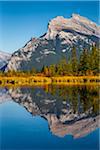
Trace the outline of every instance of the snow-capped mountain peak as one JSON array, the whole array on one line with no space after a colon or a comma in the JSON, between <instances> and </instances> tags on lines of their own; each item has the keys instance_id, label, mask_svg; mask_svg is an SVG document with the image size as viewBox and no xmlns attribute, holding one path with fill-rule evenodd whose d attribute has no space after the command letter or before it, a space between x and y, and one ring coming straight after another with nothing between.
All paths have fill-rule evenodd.
<instances>
[{"instance_id":1,"label":"snow-capped mountain peak","mask_svg":"<svg viewBox=\"0 0 100 150\"><path fill-rule=\"evenodd\" d=\"M72 17L70 18L65 18L62 16L58 16L50 21L48 24L48 29L46 33L42 36L38 38L33 38L28 42L27 42L25 46L18 50L19 51L14 52L7 66L6 70L29 70L33 68L34 67L37 69L41 69L43 66L53 64L58 63L62 56L62 55L66 55L64 56L68 57L70 56L72 47L75 46L77 50L77 54L81 55L80 54L80 53L84 48L88 48L95 44L99 45L100 36L100 32L99 34L100 28L98 25L97 25L92 21L86 18L76 14L72 14Z\"/></svg>"}]
</instances>

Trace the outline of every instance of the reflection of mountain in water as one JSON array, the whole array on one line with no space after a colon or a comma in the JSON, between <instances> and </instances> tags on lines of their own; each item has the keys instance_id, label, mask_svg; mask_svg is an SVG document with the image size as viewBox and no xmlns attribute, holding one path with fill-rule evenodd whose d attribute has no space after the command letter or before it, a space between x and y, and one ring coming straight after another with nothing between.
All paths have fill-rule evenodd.
<instances>
[{"instance_id":1,"label":"reflection of mountain in water","mask_svg":"<svg viewBox=\"0 0 100 150\"><path fill-rule=\"evenodd\" d=\"M0 88L0 104L6 102L10 101L11 99L10 95L9 94L7 89L4 89Z\"/></svg>"},{"instance_id":2,"label":"reflection of mountain in water","mask_svg":"<svg viewBox=\"0 0 100 150\"><path fill-rule=\"evenodd\" d=\"M36 88L23 88L9 89L9 93L11 97L13 100L26 108L28 112L29 112L33 115L39 115L47 120L51 131L52 131L52 133L58 136L62 137L68 134L70 134L74 136L74 138L77 138L82 137L95 130L99 125L98 121L99 119L99 114L98 95L98 87L90 88L92 87L80 87L82 88L74 87L58 87L50 86L52 87Z\"/></svg>"}]
</instances>

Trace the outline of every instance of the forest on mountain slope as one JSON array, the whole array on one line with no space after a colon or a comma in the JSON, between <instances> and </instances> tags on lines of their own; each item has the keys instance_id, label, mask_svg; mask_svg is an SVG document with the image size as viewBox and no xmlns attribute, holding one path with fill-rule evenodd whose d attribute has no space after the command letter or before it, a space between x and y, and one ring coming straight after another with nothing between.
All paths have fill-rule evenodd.
<instances>
[{"instance_id":1,"label":"forest on mountain slope","mask_svg":"<svg viewBox=\"0 0 100 150\"><path fill-rule=\"evenodd\" d=\"M84 49L80 55L79 59L77 56L76 49L74 46L72 49L71 55L69 59L67 61L66 57L62 57L62 58L58 64L54 64L49 66L42 66L44 67L40 70L42 71L37 71L36 68L32 68L32 70L28 71L12 71L4 72L0 72L0 76L32 76L36 75L49 77L56 76L90 76L94 75L95 76L99 75L99 71L100 67L99 62L100 55L99 52L99 48L95 45L88 49Z\"/></svg>"}]
</instances>

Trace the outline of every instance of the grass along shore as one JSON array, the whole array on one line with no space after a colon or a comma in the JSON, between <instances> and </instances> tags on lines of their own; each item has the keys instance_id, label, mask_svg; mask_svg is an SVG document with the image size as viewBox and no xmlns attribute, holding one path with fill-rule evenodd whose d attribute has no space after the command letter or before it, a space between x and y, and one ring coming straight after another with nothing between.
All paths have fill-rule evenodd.
<instances>
[{"instance_id":1,"label":"grass along shore","mask_svg":"<svg viewBox=\"0 0 100 150\"><path fill-rule=\"evenodd\" d=\"M31 86L40 85L44 85L48 84L47 85L51 84L58 85L64 84L65 85L100 85L100 77L98 76L58 76L54 77L36 76L16 77L17 76L8 77L2 77L4 76L0 77L0 85L3 86L8 86L6 85L10 86L8 85L14 86L12 85L17 86L17 85L19 86L29 85Z\"/></svg>"}]
</instances>

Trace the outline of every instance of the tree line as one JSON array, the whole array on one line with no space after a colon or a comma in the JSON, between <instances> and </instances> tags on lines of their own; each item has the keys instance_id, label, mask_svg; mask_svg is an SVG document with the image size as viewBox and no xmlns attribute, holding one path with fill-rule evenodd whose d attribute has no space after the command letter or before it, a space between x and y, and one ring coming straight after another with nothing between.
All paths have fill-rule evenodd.
<instances>
[{"instance_id":1,"label":"tree line","mask_svg":"<svg viewBox=\"0 0 100 150\"><path fill-rule=\"evenodd\" d=\"M6 75L4 76L25 76L38 75L50 77L53 76L65 76L63 75L70 76L75 76L92 75L99 75L100 66L99 63L100 54L99 52L99 48L95 47L97 46L93 46L89 49L84 49L81 53L79 57L77 55L77 51L75 47L72 48L71 55L69 59L68 60L64 57L62 58L58 64L53 64L49 66L42 66L44 67L40 70L42 71L38 71L34 68L31 69L33 70L27 71L10 71L3 73L4 72L0 72L1 77L2 76Z\"/></svg>"},{"instance_id":2,"label":"tree line","mask_svg":"<svg viewBox=\"0 0 100 150\"><path fill-rule=\"evenodd\" d=\"M46 76L51 76L62 75L60 76L67 75L71 75L75 76L84 75L99 75L99 68L100 70L99 59L100 57L99 50L96 46L92 46L91 49L84 49L80 55L79 59L77 56L76 48L74 46L72 50L70 59L67 62L66 58L62 58L60 62L57 64L50 65L48 68L48 66L44 66L41 72Z\"/></svg>"}]
</instances>

